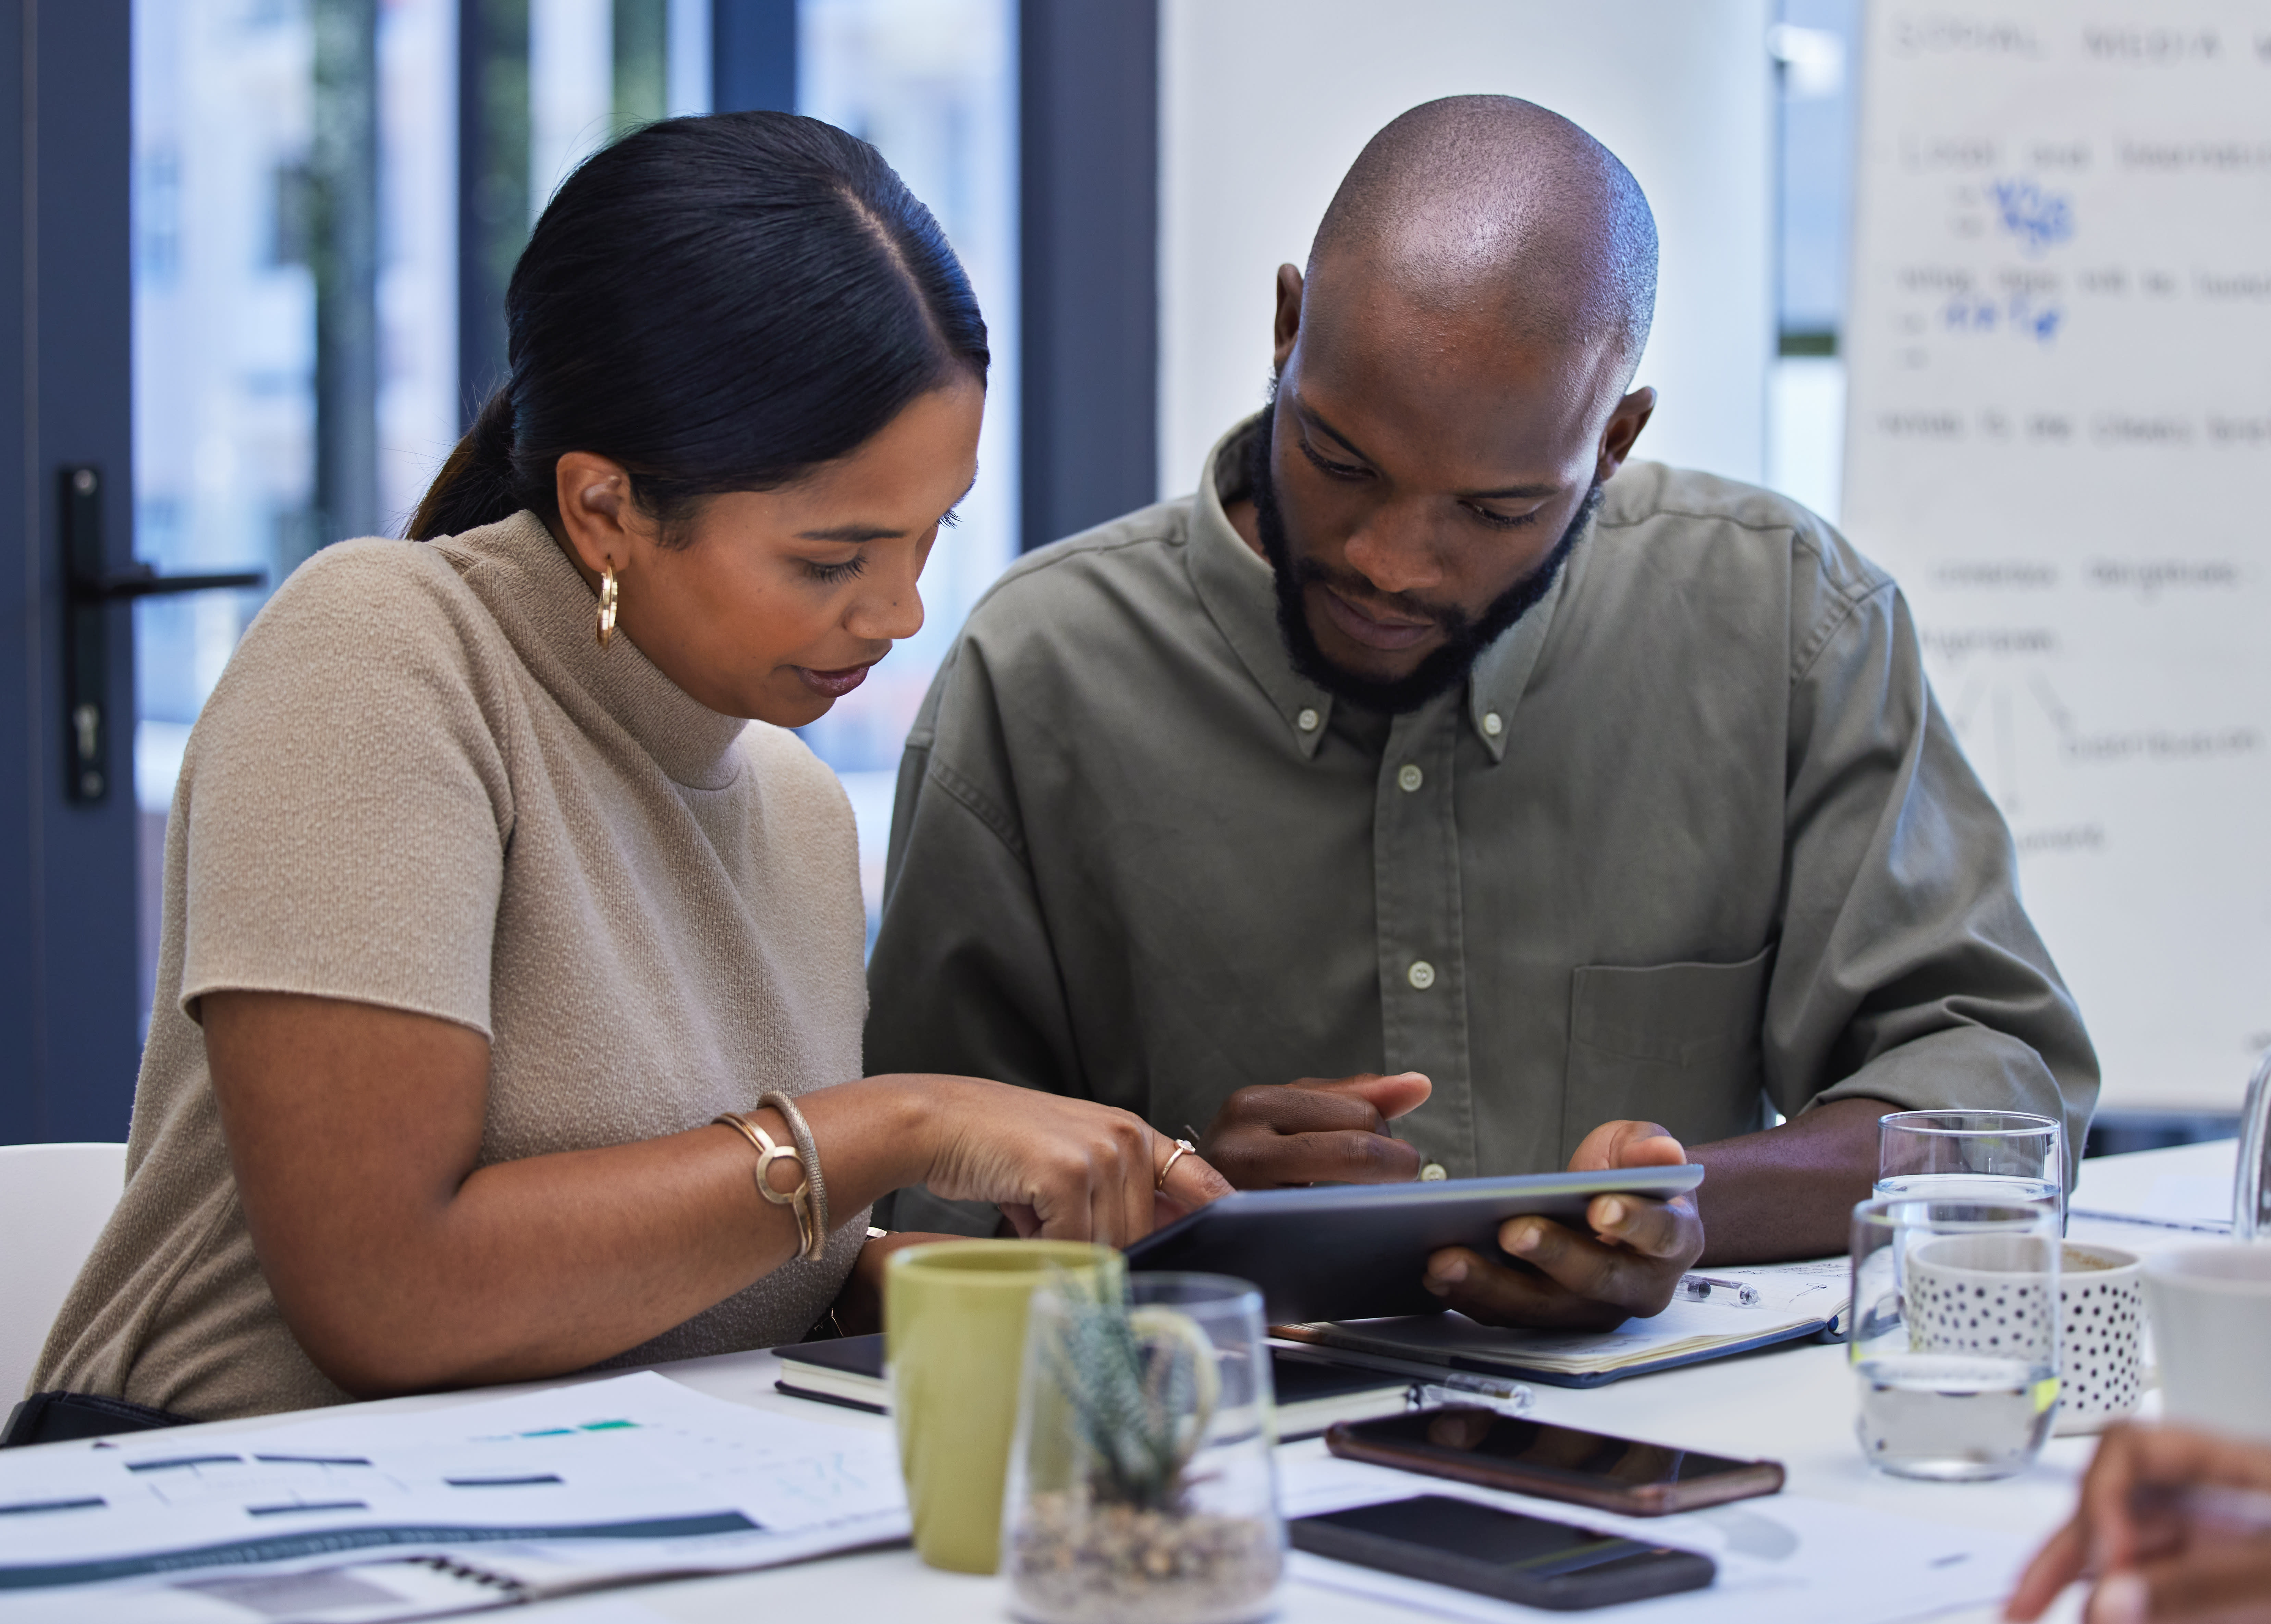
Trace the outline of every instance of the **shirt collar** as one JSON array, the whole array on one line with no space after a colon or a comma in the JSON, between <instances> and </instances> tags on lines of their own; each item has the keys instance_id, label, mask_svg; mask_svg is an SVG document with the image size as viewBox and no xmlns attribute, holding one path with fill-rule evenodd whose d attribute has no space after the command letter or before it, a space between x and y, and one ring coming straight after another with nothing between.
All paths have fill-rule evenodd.
<instances>
[{"instance_id":1,"label":"shirt collar","mask_svg":"<svg viewBox=\"0 0 2271 1624\"><path fill-rule=\"evenodd\" d=\"M1188 567L1203 605L1279 713L1294 743L1306 759L1314 757L1329 727L1334 697L1294 671L1278 629L1271 566L1246 543L1228 519L1217 476L1219 467L1233 494L1243 487L1225 459L1242 453L1247 436L1261 419L1259 413L1230 428L1209 451L1193 503ZM1541 654L1570 569L1566 565L1541 600L1478 658L1470 675L1463 712L1469 725L1493 763L1504 759L1515 708Z\"/></svg>"},{"instance_id":2,"label":"shirt collar","mask_svg":"<svg viewBox=\"0 0 2271 1624\"><path fill-rule=\"evenodd\" d=\"M1200 601L1282 718L1291 739L1305 758L1313 758L1327 733L1334 702L1331 696L1294 671L1278 630L1271 566L1246 543L1228 520L1216 476L1225 457L1240 449L1257 418L1249 418L1232 428L1212 447L1203 465L1193 508L1188 565Z\"/></svg>"},{"instance_id":3,"label":"shirt collar","mask_svg":"<svg viewBox=\"0 0 2271 1624\"><path fill-rule=\"evenodd\" d=\"M1538 601L1481 654L1470 674L1465 710L1469 724L1494 763L1503 759L1510 736L1515 712L1545 646L1558 604L1583 543L1582 538Z\"/></svg>"}]
</instances>

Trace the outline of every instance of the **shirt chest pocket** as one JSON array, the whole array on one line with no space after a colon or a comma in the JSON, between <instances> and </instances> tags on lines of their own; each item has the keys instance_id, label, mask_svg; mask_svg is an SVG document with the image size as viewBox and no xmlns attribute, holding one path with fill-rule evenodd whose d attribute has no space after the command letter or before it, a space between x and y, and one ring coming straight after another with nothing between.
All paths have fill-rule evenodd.
<instances>
[{"instance_id":1,"label":"shirt chest pocket","mask_svg":"<svg viewBox=\"0 0 2271 1624\"><path fill-rule=\"evenodd\" d=\"M1754 1130L1765 1125L1761 1039L1764 996L1775 949L1771 945L1738 964L1679 963L1643 967L1582 966L1573 972L1561 1152L1564 1163L1587 1133L1604 1121L1619 1119L1652 1120L1689 1146Z\"/></svg>"}]
</instances>

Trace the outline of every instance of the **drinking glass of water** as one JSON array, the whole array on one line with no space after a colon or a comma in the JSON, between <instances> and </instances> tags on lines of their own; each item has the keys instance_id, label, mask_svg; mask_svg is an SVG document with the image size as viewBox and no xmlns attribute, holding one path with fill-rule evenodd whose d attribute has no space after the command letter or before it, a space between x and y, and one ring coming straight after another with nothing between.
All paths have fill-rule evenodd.
<instances>
[{"instance_id":1,"label":"drinking glass of water","mask_svg":"<svg viewBox=\"0 0 2271 1624\"><path fill-rule=\"evenodd\" d=\"M2055 1207L2039 1204L1880 1196L1855 1207L1851 1241L1852 1306L1849 1350L1859 1389L1858 1441L1871 1465L1893 1475L1948 1481L1982 1480L2014 1475L2032 1464L2051 1431L2058 1408L2060 1228Z\"/></svg>"},{"instance_id":2,"label":"drinking glass of water","mask_svg":"<svg viewBox=\"0 0 2271 1624\"><path fill-rule=\"evenodd\" d=\"M2027 1113L1984 1110L1931 1110L1893 1113L1880 1118L1878 1196L1916 1196L1935 1200L2045 1201L2062 1207L2065 1183L2064 1133L2056 1119Z\"/></svg>"}]
</instances>

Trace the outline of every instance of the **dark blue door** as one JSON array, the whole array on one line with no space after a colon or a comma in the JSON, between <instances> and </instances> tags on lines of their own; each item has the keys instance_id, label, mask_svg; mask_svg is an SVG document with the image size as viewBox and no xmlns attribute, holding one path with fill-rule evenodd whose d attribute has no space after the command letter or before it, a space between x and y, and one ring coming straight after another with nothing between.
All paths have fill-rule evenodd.
<instances>
[{"instance_id":1,"label":"dark blue door","mask_svg":"<svg viewBox=\"0 0 2271 1624\"><path fill-rule=\"evenodd\" d=\"M130 561L130 0L0 0L0 1142L124 1138L139 1050L135 805L131 787L132 622L123 600L97 610L71 639L65 498L74 470L95 470L119 499L96 501L95 531L81 543L102 573L123 571ZM115 703L90 719L88 694Z\"/></svg>"}]
</instances>

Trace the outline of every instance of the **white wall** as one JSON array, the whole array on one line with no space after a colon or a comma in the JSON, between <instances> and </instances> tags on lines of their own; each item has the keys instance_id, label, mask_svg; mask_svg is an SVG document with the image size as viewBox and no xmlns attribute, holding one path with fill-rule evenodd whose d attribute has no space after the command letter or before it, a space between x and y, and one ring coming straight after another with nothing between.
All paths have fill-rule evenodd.
<instances>
[{"instance_id":1,"label":"white wall","mask_svg":"<svg viewBox=\"0 0 2271 1624\"><path fill-rule=\"evenodd\" d=\"M1341 177L1371 133L1409 106L1449 93L1498 93L1524 96L1576 121L1620 156L1649 194L1663 242L1657 319L1638 378L1663 395L1642 454L1756 481L1764 476L1766 376L1774 342L1770 257L1772 84L1765 41L1769 0L1163 0L1161 43L1160 492L1190 490L1206 451L1226 427L1260 404L1269 373L1272 282L1279 264L1305 262L1314 227Z\"/></svg>"}]
</instances>

